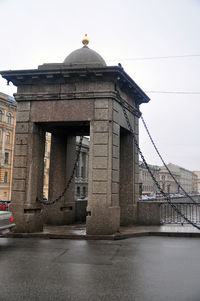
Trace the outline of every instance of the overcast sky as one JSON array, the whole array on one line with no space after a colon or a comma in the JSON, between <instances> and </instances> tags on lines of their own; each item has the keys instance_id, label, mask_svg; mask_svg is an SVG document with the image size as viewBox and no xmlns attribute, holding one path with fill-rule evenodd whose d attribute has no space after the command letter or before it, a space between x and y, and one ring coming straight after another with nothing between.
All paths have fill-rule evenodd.
<instances>
[{"instance_id":1,"label":"overcast sky","mask_svg":"<svg viewBox=\"0 0 200 301\"><path fill-rule=\"evenodd\" d=\"M82 47L81 40L86 32L90 40L89 47L100 53L109 65L116 65L120 62L126 71L133 79L147 94L151 99L150 103L141 105L141 111L160 152L167 163L173 163L191 170L200 170L200 0L81 0L0 0L0 18L1 22L0 31L0 70L30 69L44 63L62 62L69 53L78 48ZM153 150L141 124L140 129L140 145L149 164L163 165ZM16 87L6 85L6 81L0 78L0 91L10 95L16 92ZM194 94L150 93L151 91L170 92L189 92Z\"/></svg>"}]
</instances>

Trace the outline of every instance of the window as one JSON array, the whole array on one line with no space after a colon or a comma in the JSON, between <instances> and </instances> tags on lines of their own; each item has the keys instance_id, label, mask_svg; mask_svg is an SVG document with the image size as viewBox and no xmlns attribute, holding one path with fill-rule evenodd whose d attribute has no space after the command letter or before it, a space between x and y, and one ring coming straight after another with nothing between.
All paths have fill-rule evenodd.
<instances>
[{"instance_id":1,"label":"window","mask_svg":"<svg viewBox=\"0 0 200 301\"><path fill-rule=\"evenodd\" d=\"M3 117L3 113L0 109L0 121L2 121Z\"/></svg>"},{"instance_id":2,"label":"window","mask_svg":"<svg viewBox=\"0 0 200 301\"><path fill-rule=\"evenodd\" d=\"M77 195L80 195L80 187L78 185L77 190Z\"/></svg>"},{"instance_id":3,"label":"window","mask_svg":"<svg viewBox=\"0 0 200 301\"><path fill-rule=\"evenodd\" d=\"M8 183L8 172L5 172L4 175L4 183Z\"/></svg>"},{"instance_id":4,"label":"window","mask_svg":"<svg viewBox=\"0 0 200 301\"><path fill-rule=\"evenodd\" d=\"M45 141L45 155L47 152L47 141Z\"/></svg>"},{"instance_id":5,"label":"window","mask_svg":"<svg viewBox=\"0 0 200 301\"><path fill-rule=\"evenodd\" d=\"M6 143L9 144L10 144L10 133L6 133Z\"/></svg>"},{"instance_id":6,"label":"window","mask_svg":"<svg viewBox=\"0 0 200 301\"><path fill-rule=\"evenodd\" d=\"M5 164L9 164L9 153L7 152L5 152L5 158L4 162Z\"/></svg>"},{"instance_id":7,"label":"window","mask_svg":"<svg viewBox=\"0 0 200 301\"><path fill-rule=\"evenodd\" d=\"M83 195L86 196L86 187L84 185L83 190Z\"/></svg>"},{"instance_id":8,"label":"window","mask_svg":"<svg viewBox=\"0 0 200 301\"><path fill-rule=\"evenodd\" d=\"M79 177L79 169L80 161L80 157L78 163L77 161L76 172L76 177Z\"/></svg>"},{"instance_id":9,"label":"window","mask_svg":"<svg viewBox=\"0 0 200 301\"><path fill-rule=\"evenodd\" d=\"M12 117L11 113L7 113L7 123L10 124L11 124L11 121Z\"/></svg>"},{"instance_id":10,"label":"window","mask_svg":"<svg viewBox=\"0 0 200 301\"><path fill-rule=\"evenodd\" d=\"M81 173L81 177L84 178L86 177L86 154L84 151L82 154L82 162Z\"/></svg>"}]
</instances>

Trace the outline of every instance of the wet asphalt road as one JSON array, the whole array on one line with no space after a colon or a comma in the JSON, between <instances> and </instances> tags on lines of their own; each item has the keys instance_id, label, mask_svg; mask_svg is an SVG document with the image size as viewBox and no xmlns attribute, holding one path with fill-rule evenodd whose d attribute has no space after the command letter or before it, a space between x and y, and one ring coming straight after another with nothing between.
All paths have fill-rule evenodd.
<instances>
[{"instance_id":1,"label":"wet asphalt road","mask_svg":"<svg viewBox=\"0 0 200 301\"><path fill-rule=\"evenodd\" d=\"M0 301L15 301L22 300L26 301L67 300L82 300L97 301L102 300L111 301L125 300L136 301L200 301L200 239L196 238L139 237L121 241L92 241L25 239L0 238Z\"/></svg>"}]
</instances>

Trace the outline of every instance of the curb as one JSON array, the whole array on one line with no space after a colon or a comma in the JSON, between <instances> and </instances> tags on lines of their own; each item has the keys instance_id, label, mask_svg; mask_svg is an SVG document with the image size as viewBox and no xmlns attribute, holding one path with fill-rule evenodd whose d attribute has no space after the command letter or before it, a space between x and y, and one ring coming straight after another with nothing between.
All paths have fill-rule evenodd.
<instances>
[{"instance_id":1,"label":"curb","mask_svg":"<svg viewBox=\"0 0 200 301\"><path fill-rule=\"evenodd\" d=\"M200 232L161 232L145 231L143 232L122 233L118 233L111 235L85 235L58 233L10 233L5 236L5 237L12 238L33 238L52 239L62 239L83 240L120 240L137 237L152 236L174 237L200 237Z\"/></svg>"}]
</instances>

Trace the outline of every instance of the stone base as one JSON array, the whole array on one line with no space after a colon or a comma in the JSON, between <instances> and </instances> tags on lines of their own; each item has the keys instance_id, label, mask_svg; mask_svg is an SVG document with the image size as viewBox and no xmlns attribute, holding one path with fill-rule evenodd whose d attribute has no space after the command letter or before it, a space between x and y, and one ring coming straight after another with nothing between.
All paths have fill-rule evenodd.
<instances>
[{"instance_id":1,"label":"stone base","mask_svg":"<svg viewBox=\"0 0 200 301\"><path fill-rule=\"evenodd\" d=\"M43 214L43 219L45 224L54 225L65 225L73 223L75 220L75 202L69 202L61 204L60 203L48 206L42 206L44 207Z\"/></svg>"},{"instance_id":2,"label":"stone base","mask_svg":"<svg viewBox=\"0 0 200 301\"><path fill-rule=\"evenodd\" d=\"M93 215L89 216L89 214L86 219L86 231L87 235L110 235L115 233L119 230L120 224L120 208L116 206L116 207L99 208L93 209L91 213ZM90 214L90 212L87 213Z\"/></svg>"},{"instance_id":3,"label":"stone base","mask_svg":"<svg viewBox=\"0 0 200 301\"><path fill-rule=\"evenodd\" d=\"M75 220L79 222L85 222L86 220L87 203L87 200L77 200L75 201L76 209L76 213Z\"/></svg>"},{"instance_id":4,"label":"stone base","mask_svg":"<svg viewBox=\"0 0 200 301\"><path fill-rule=\"evenodd\" d=\"M12 204L9 206L9 210L13 213L14 223L16 224L16 228L14 230L15 233L30 233L43 231L43 222L42 211L40 206L26 205L22 205L10 203Z\"/></svg>"},{"instance_id":5,"label":"stone base","mask_svg":"<svg viewBox=\"0 0 200 301\"><path fill-rule=\"evenodd\" d=\"M120 224L121 226L125 226L138 223L137 222L137 205L128 205L124 206L120 206Z\"/></svg>"},{"instance_id":6,"label":"stone base","mask_svg":"<svg viewBox=\"0 0 200 301\"><path fill-rule=\"evenodd\" d=\"M138 219L137 223L140 225L160 225L161 223L160 204L160 202L156 201L157 202L145 201L139 201L138 204Z\"/></svg>"}]
</instances>

